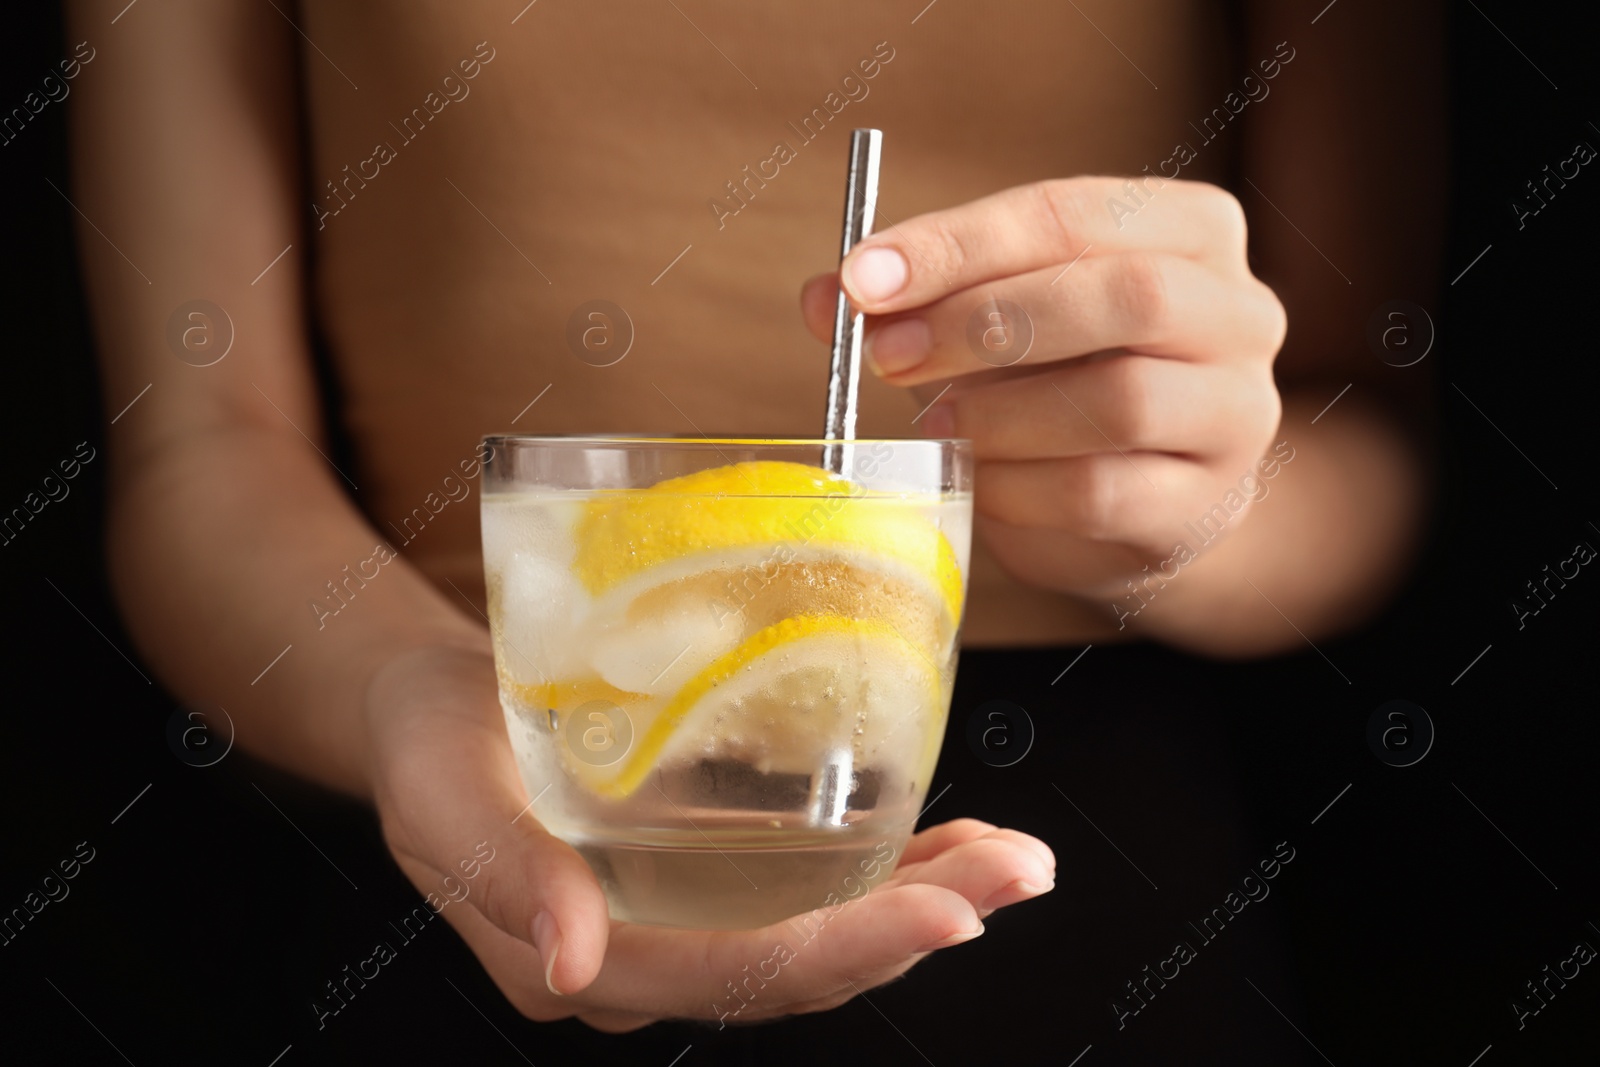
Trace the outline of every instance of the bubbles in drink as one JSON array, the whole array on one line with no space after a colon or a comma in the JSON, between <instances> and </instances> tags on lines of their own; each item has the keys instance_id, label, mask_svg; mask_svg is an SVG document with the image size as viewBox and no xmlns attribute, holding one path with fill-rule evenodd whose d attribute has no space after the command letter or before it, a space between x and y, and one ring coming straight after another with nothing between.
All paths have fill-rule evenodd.
<instances>
[{"instance_id":1,"label":"bubbles in drink","mask_svg":"<svg viewBox=\"0 0 1600 1067\"><path fill-rule=\"evenodd\" d=\"M596 871L618 919L703 928L750 928L818 907L846 871L881 847L902 848L938 757L953 678L969 551L970 495L878 493L797 463L747 463L680 477L643 490L487 494L483 506L485 562L501 694L517 763L542 825L578 848Z\"/></svg>"}]
</instances>

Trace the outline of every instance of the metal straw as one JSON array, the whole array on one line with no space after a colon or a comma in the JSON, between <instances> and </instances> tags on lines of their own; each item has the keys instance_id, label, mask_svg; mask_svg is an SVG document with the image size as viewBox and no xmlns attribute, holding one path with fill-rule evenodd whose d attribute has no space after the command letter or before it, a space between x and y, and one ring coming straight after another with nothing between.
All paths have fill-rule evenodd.
<instances>
[{"instance_id":1,"label":"metal straw","mask_svg":"<svg viewBox=\"0 0 1600 1067\"><path fill-rule=\"evenodd\" d=\"M859 388L864 315L853 310L841 286L836 307L825 435L827 441L849 441L854 439ZM844 213L841 261L872 229L876 204L882 140L882 131L874 129L857 129L852 132ZM844 445L829 445L824 450L824 467L834 473L843 474L847 465Z\"/></svg>"}]
</instances>

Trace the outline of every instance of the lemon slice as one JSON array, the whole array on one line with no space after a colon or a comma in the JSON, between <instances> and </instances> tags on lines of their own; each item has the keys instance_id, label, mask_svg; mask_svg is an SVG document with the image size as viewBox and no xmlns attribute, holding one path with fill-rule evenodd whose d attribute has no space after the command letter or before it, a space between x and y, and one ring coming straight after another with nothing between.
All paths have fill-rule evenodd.
<instances>
[{"instance_id":1,"label":"lemon slice","mask_svg":"<svg viewBox=\"0 0 1600 1067\"><path fill-rule=\"evenodd\" d=\"M507 678L502 680L519 702L526 706L563 711L591 701L605 701L625 707L649 700L648 695L620 689L600 679L582 679L573 681L526 684Z\"/></svg>"},{"instance_id":2,"label":"lemon slice","mask_svg":"<svg viewBox=\"0 0 1600 1067\"><path fill-rule=\"evenodd\" d=\"M938 526L915 510L914 501L904 495L872 491L823 469L792 462L765 461L739 463L666 480L646 489L610 491L591 498L575 525L573 573L592 595L620 594L629 599L656 585L718 568L739 567L768 571L780 561L842 559L864 569L895 574L925 586L943 608L951 627L960 619L963 597L962 570L950 543Z\"/></svg>"},{"instance_id":3,"label":"lemon slice","mask_svg":"<svg viewBox=\"0 0 1600 1067\"><path fill-rule=\"evenodd\" d=\"M637 791L655 767L666 759L733 758L763 771L812 772L829 751L849 746L856 765L899 770L909 780L923 780L930 772L943 733L945 679L920 648L883 620L830 615L796 616L764 628L701 670L652 716L635 716L633 748L616 764L600 768L569 760L568 766L596 795L619 800Z\"/></svg>"}]
</instances>

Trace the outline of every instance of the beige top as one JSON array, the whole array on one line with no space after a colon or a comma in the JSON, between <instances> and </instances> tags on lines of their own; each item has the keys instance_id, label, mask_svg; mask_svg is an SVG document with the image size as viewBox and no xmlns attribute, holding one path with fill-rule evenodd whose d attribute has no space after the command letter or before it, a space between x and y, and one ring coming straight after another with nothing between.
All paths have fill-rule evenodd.
<instances>
[{"instance_id":1,"label":"beige top","mask_svg":"<svg viewBox=\"0 0 1600 1067\"><path fill-rule=\"evenodd\" d=\"M308 109L317 313L340 380L342 417L355 443L361 498L376 526L403 543L396 527L472 455L483 433L636 432L816 437L822 429L829 352L804 330L797 304L802 280L837 265L845 156L852 126L885 131L879 226L1037 179L1155 168L1227 88L1222 13L1201 0L967 3L869 5L832 0L754 5L730 0L588 4L543 0L520 11L508 0L414 0L305 6ZM1017 584L979 546L975 544L966 642L975 645L1060 643L1083 639L1105 620L1066 597ZM429 575L483 597L475 496L446 504L402 551ZM577 358L566 343L568 318L581 303L602 298L623 307L637 332L626 359L602 368ZM911 438L923 399L864 375L859 434ZM1228 165L1221 145L1185 168L1185 177L1215 180Z\"/></svg>"}]
</instances>

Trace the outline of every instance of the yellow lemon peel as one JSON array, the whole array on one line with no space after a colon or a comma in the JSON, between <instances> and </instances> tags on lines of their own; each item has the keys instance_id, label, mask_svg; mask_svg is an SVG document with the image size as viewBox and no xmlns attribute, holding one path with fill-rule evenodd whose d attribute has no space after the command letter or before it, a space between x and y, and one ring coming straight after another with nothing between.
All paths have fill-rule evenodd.
<instances>
[{"instance_id":1,"label":"yellow lemon peel","mask_svg":"<svg viewBox=\"0 0 1600 1067\"><path fill-rule=\"evenodd\" d=\"M829 615L805 615L789 618L758 631L739 646L712 662L686 683L644 729L613 776L602 778L596 768L584 767L579 774L596 794L615 799L631 795L644 781L670 743L702 701L715 690L759 667L759 661L768 654L807 640L836 635L879 644L877 651L887 653L885 659L861 657L859 663L837 663L839 673L855 672L870 680L875 666L886 662L893 667L910 666L921 674L924 706L906 711L919 720L935 718L944 701L939 673L919 649L885 621ZM941 731L931 730L927 747L937 745ZM784 669L781 664L766 674L765 679L775 678ZM925 752L921 764L929 763Z\"/></svg>"},{"instance_id":2,"label":"yellow lemon peel","mask_svg":"<svg viewBox=\"0 0 1600 1067\"><path fill-rule=\"evenodd\" d=\"M607 491L588 500L573 532L578 549L573 565L575 575L592 594L599 595L656 566L731 549L787 548L897 565L932 586L952 622L960 618L963 598L962 569L948 540L935 524L906 506L882 506L882 501L905 501L901 495L872 490L819 468L791 462L762 461L739 463L665 480L646 489Z\"/></svg>"}]
</instances>

